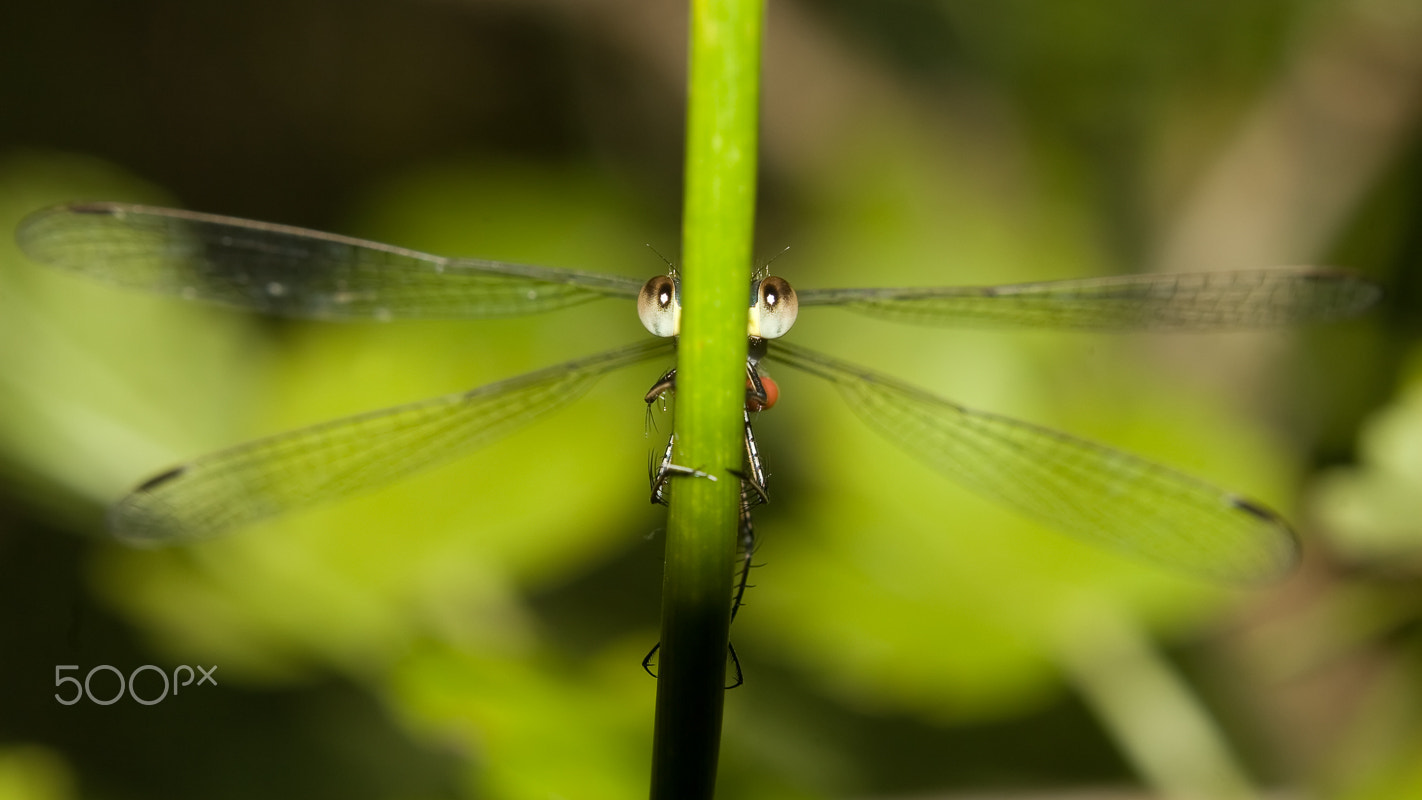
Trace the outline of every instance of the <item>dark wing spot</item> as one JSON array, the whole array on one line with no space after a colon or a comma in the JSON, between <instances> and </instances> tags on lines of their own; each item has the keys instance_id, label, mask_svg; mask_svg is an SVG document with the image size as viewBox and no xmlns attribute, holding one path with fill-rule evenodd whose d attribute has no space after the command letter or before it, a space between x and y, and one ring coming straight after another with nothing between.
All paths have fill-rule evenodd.
<instances>
[{"instance_id":1,"label":"dark wing spot","mask_svg":"<svg viewBox=\"0 0 1422 800\"><path fill-rule=\"evenodd\" d=\"M135 493L142 493L151 492L163 484L180 476L188 470L188 465L180 465L150 478L142 483L135 489Z\"/></svg>"},{"instance_id":2,"label":"dark wing spot","mask_svg":"<svg viewBox=\"0 0 1422 800\"><path fill-rule=\"evenodd\" d=\"M112 215L114 211L112 204L106 203L76 203L66 206L67 210L73 213L80 214L89 214Z\"/></svg>"},{"instance_id":3,"label":"dark wing spot","mask_svg":"<svg viewBox=\"0 0 1422 800\"><path fill-rule=\"evenodd\" d=\"M1258 518L1281 526L1285 524L1282 518L1276 513L1271 510L1248 499L1232 495L1229 499L1231 504L1235 507Z\"/></svg>"}]
</instances>

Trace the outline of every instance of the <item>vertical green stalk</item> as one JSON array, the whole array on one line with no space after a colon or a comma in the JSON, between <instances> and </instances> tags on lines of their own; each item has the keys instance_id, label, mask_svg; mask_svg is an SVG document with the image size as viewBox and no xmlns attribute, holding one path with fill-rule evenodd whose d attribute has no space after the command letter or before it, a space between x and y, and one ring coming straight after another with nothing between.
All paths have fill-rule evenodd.
<instances>
[{"instance_id":1,"label":"vertical green stalk","mask_svg":"<svg viewBox=\"0 0 1422 800\"><path fill-rule=\"evenodd\" d=\"M671 491L666 551L651 794L652 800L694 800L713 796L720 738L729 624L729 606L737 527L738 481L731 471L742 467L742 412L756 175L760 56L764 0L692 0L690 20L690 56L682 267L683 312L678 350L674 462L704 471L717 479L678 477Z\"/></svg>"}]
</instances>

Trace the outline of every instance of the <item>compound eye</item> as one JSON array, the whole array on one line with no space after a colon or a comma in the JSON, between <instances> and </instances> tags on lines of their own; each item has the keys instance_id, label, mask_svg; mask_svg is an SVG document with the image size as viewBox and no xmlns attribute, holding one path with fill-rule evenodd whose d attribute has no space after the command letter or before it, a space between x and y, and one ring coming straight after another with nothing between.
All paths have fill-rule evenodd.
<instances>
[{"instance_id":1,"label":"compound eye","mask_svg":"<svg viewBox=\"0 0 1422 800\"><path fill-rule=\"evenodd\" d=\"M652 278L644 284L639 294L637 304L639 318L646 329L654 335L663 338L675 336L679 330L680 307L678 294L679 290L675 280L669 276L661 275Z\"/></svg>"},{"instance_id":2,"label":"compound eye","mask_svg":"<svg viewBox=\"0 0 1422 800\"><path fill-rule=\"evenodd\" d=\"M780 277L770 276L760 281L756 289L755 304L750 310L750 335L768 339L780 338L794 325L798 312L798 301L793 289L787 281Z\"/></svg>"}]
</instances>

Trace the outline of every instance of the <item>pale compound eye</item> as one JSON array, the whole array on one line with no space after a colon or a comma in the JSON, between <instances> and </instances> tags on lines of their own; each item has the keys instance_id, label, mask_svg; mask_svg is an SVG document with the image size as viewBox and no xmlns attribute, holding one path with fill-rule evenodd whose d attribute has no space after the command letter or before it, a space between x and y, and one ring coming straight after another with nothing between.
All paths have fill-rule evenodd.
<instances>
[{"instance_id":1,"label":"pale compound eye","mask_svg":"<svg viewBox=\"0 0 1422 800\"><path fill-rule=\"evenodd\" d=\"M794 325L798 312L798 301L793 289L787 281L780 277L770 276L758 282L754 288L754 303L750 309L749 335L772 340L781 337Z\"/></svg>"},{"instance_id":2,"label":"pale compound eye","mask_svg":"<svg viewBox=\"0 0 1422 800\"><path fill-rule=\"evenodd\" d=\"M666 338L678 335L681 309L679 299L679 287L673 277L662 275L651 278L643 285L637 300L638 315L645 328L655 336Z\"/></svg>"}]
</instances>

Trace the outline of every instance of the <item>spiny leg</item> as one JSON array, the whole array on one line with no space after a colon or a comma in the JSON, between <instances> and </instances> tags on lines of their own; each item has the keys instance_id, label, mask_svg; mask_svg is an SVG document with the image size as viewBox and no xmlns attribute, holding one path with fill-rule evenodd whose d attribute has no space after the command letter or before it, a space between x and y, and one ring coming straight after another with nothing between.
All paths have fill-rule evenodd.
<instances>
[{"instance_id":1,"label":"spiny leg","mask_svg":"<svg viewBox=\"0 0 1422 800\"><path fill-rule=\"evenodd\" d=\"M717 480L716 476L701 470L672 463L671 459L675 441L675 435L669 438L661 460L655 467L649 461L649 476L651 483L651 504L668 505L666 490L672 478L679 476L701 478L705 478L713 481Z\"/></svg>"},{"instance_id":2,"label":"spiny leg","mask_svg":"<svg viewBox=\"0 0 1422 800\"><path fill-rule=\"evenodd\" d=\"M747 363L747 402L743 412L744 432L745 472L730 471L740 479L740 503L738 521L738 554L742 560L732 599L730 618L733 623L742 606L755 550L755 538L751 508L769 501L764 484L764 472L750 419L750 408L759 410L768 406L766 393L755 365ZM671 459L676 439L674 433L669 439L659 463L655 464L649 459L649 477L652 486L651 503L667 505L666 490L673 476L705 477L715 481L716 477L701 470L674 464ZM645 395L648 406L675 388L675 367L663 375ZM735 688L743 684L743 673L733 645L728 642L728 651L736 678L725 689ZM652 661L661 647L658 642L643 659L642 666L653 677Z\"/></svg>"},{"instance_id":3,"label":"spiny leg","mask_svg":"<svg viewBox=\"0 0 1422 800\"><path fill-rule=\"evenodd\" d=\"M744 415L744 438L746 462L746 470L742 473L734 473L740 478L739 541L738 549L741 560L740 574L733 600L731 616L733 621L742 603L744 594L749 585L748 580L755 548L755 539L752 510L754 506L768 502L768 495L764 485L765 476L748 411Z\"/></svg>"},{"instance_id":4,"label":"spiny leg","mask_svg":"<svg viewBox=\"0 0 1422 800\"><path fill-rule=\"evenodd\" d=\"M704 472L670 463L674 440L674 436L669 440L660 464L653 471L649 462L652 482L652 503L667 505L665 491L671 479L678 476L703 477L715 481L716 477ZM748 549L737 590L734 596L731 615L733 621L745 590L749 566L749 553ZM747 526L749 522L749 512L745 505L745 481L742 481L742 507L740 515L741 547L747 547ZM728 641L728 649L735 673L735 681L724 688L736 688L743 683L742 671L733 646ZM642 661L643 669L653 677L658 677L652 666L652 662L660 647L659 641L649 651ZM753 543L753 532L749 541Z\"/></svg>"}]
</instances>

